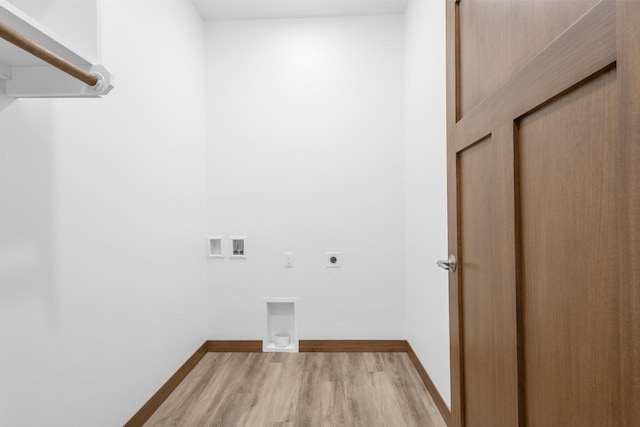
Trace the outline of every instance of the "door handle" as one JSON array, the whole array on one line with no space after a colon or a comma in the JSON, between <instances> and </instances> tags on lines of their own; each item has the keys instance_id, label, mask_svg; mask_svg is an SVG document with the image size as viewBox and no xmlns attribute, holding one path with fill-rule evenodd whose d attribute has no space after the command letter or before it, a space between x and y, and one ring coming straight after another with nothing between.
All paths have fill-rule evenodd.
<instances>
[{"instance_id":1,"label":"door handle","mask_svg":"<svg viewBox=\"0 0 640 427\"><path fill-rule=\"evenodd\" d=\"M439 260L437 261L437 265L441 268L445 270L448 270L452 272L455 272L457 268L457 262L455 256L451 254L447 260Z\"/></svg>"}]
</instances>

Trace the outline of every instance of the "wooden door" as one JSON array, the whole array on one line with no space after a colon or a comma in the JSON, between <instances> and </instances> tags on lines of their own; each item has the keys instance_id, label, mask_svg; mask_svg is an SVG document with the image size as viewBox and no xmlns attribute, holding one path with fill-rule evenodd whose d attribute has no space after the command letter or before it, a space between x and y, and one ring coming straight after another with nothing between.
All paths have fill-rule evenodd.
<instances>
[{"instance_id":1,"label":"wooden door","mask_svg":"<svg viewBox=\"0 0 640 427\"><path fill-rule=\"evenodd\" d=\"M456 427L625 427L640 426L640 0L449 0L447 6L447 68L449 236L450 253L458 258L458 269L450 274L452 389L452 424Z\"/></svg>"}]
</instances>

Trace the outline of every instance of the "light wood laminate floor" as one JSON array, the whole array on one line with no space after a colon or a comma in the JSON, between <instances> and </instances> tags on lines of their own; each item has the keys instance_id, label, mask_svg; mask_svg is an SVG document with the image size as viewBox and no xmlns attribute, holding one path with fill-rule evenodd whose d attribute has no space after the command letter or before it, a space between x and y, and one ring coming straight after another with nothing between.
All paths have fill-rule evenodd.
<instances>
[{"instance_id":1,"label":"light wood laminate floor","mask_svg":"<svg viewBox=\"0 0 640 427\"><path fill-rule=\"evenodd\" d=\"M328 426L371 427L386 426L447 427L406 353L207 353L199 363L149 420L144 426L216 426L277 427Z\"/></svg>"}]
</instances>

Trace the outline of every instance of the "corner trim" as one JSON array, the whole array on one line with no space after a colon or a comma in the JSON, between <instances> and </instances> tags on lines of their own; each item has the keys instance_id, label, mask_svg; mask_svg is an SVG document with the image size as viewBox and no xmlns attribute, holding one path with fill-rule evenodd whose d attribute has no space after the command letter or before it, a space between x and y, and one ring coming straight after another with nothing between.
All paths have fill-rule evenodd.
<instances>
[{"instance_id":1,"label":"corner trim","mask_svg":"<svg viewBox=\"0 0 640 427\"><path fill-rule=\"evenodd\" d=\"M447 405L433 382L414 351L408 341L406 343L406 352L408 356L422 380L438 409L446 424L449 426L451 425L451 410Z\"/></svg>"},{"instance_id":2,"label":"corner trim","mask_svg":"<svg viewBox=\"0 0 640 427\"><path fill-rule=\"evenodd\" d=\"M142 427L154 413L177 387L192 370L204 356L207 352L207 341L196 350L196 351L160 388L131 418L123 427Z\"/></svg>"}]
</instances>

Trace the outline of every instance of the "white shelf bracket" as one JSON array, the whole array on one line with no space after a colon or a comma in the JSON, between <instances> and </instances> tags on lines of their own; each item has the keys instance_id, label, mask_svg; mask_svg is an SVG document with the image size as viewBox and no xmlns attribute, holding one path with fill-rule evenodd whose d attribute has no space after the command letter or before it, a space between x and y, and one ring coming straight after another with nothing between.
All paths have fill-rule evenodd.
<instances>
[{"instance_id":1,"label":"white shelf bracket","mask_svg":"<svg viewBox=\"0 0 640 427\"><path fill-rule=\"evenodd\" d=\"M108 69L71 47L39 22L5 0L0 0L0 21L2 33L0 40L0 79L6 80L6 95L18 98L61 97L96 98L107 94L114 88L114 76ZM98 77L98 83L92 86L94 80L94 76ZM87 77L86 72L95 75ZM66 72L58 70L63 68Z\"/></svg>"},{"instance_id":2,"label":"white shelf bracket","mask_svg":"<svg viewBox=\"0 0 640 427\"><path fill-rule=\"evenodd\" d=\"M101 65L95 65L87 69L93 74L99 75L101 79L99 83L92 87L50 66L25 66L13 67L11 80L6 82L6 92L8 96L19 98L67 97L83 97L96 98L107 94L114 88L114 75Z\"/></svg>"}]
</instances>

